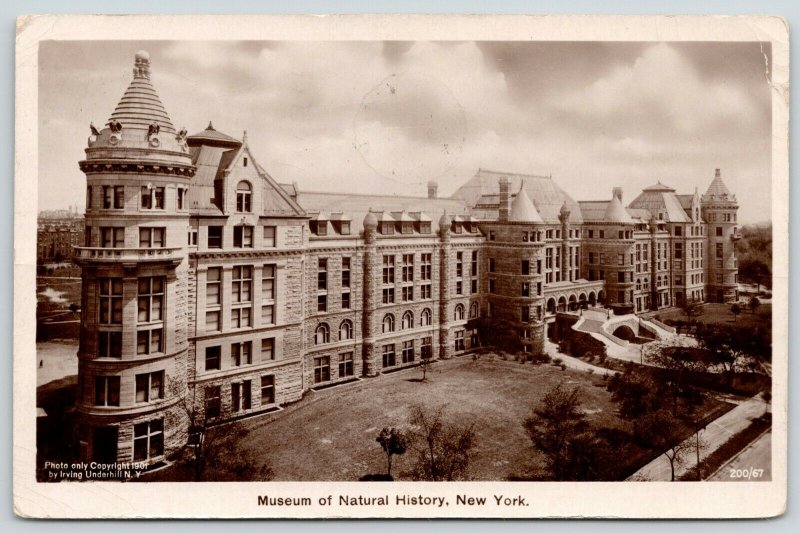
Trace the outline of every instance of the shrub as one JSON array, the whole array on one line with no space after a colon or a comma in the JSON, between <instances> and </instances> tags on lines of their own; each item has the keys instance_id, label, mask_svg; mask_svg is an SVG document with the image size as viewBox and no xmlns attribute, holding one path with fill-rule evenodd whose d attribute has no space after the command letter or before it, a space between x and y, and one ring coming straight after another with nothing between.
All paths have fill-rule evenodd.
<instances>
[{"instance_id":1,"label":"shrub","mask_svg":"<svg viewBox=\"0 0 800 533\"><path fill-rule=\"evenodd\" d=\"M564 371L566 370L567 366L566 364L562 363L560 365L561 370Z\"/></svg>"},{"instance_id":2,"label":"shrub","mask_svg":"<svg viewBox=\"0 0 800 533\"><path fill-rule=\"evenodd\" d=\"M553 360L553 361L557 366L561 364L563 361L563 359L559 357L558 357Z\"/></svg>"}]
</instances>

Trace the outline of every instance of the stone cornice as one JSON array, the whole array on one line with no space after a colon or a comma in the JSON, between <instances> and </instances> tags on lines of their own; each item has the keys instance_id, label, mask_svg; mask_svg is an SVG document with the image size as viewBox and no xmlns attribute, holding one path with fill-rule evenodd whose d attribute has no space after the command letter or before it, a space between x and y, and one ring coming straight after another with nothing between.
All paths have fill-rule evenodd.
<instances>
[{"instance_id":1,"label":"stone cornice","mask_svg":"<svg viewBox=\"0 0 800 533\"><path fill-rule=\"evenodd\" d=\"M85 160L79 162L80 170L86 174L105 173L155 174L160 174L190 178L194 176L196 171L195 167L189 164L184 164L168 162L150 161L122 160Z\"/></svg>"}]
</instances>

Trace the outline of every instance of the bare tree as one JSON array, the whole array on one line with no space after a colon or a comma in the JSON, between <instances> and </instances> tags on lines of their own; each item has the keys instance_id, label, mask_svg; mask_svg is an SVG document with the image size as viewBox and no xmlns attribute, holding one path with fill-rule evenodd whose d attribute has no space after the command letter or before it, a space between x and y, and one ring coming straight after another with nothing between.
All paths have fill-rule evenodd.
<instances>
[{"instance_id":1,"label":"bare tree","mask_svg":"<svg viewBox=\"0 0 800 533\"><path fill-rule=\"evenodd\" d=\"M699 438L692 437L675 441L675 436L681 433L685 429L679 420L666 411L662 410L643 415L634 424L634 434L641 444L647 448L660 452L669 460L671 471L671 481L675 481L676 468L685 464L690 452L696 450L697 443L699 444Z\"/></svg>"},{"instance_id":2,"label":"bare tree","mask_svg":"<svg viewBox=\"0 0 800 533\"><path fill-rule=\"evenodd\" d=\"M433 357L431 352L427 351L423 351L420 361L419 366L423 373L422 381L425 382L427 381L427 372L431 369L433 362Z\"/></svg>"},{"instance_id":3,"label":"bare tree","mask_svg":"<svg viewBox=\"0 0 800 533\"><path fill-rule=\"evenodd\" d=\"M217 481L234 480L268 480L273 478L273 470L264 462L262 457L241 447L241 443L250 431L241 424L235 424L216 427L218 421L209 418L204 405L197 399L194 387L189 393L178 381L170 380L168 386L171 395L179 398L180 416L188 418L189 436L188 444L192 452L191 465L194 481L213 480Z\"/></svg>"},{"instance_id":4,"label":"bare tree","mask_svg":"<svg viewBox=\"0 0 800 533\"><path fill-rule=\"evenodd\" d=\"M376 439L383 449L387 457L387 476L391 478L392 460L394 455L404 455L409 445L409 438L401 431L395 428L384 427Z\"/></svg>"},{"instance_id":5,"label":"bare tree","mask_svg":"<svg viewBox=\"0 0 800 533\"><path fill-rule=\"evenodd\" d=\"M475 444L476 439L474 424L449 424L444 421L445 406L434 409L421 405L416 405L411 408L409 422L417 428L414 434L415 450L417 454L415 477L430 481L451 481L465 478L470 463L470 453Z\"/></svg>"},{"instance_id":6,"label":"bare tree","mask_svg":"<svg viewBox=\"0 0 800 533\"><path fill-rule=\"evenodd\" d=\"M689 324L691 326L693 317L697 317L702 315L704 311L703 302L695 298L687 298L682 306L682 310L686 316Z\"/></svg>"}]
</instances>

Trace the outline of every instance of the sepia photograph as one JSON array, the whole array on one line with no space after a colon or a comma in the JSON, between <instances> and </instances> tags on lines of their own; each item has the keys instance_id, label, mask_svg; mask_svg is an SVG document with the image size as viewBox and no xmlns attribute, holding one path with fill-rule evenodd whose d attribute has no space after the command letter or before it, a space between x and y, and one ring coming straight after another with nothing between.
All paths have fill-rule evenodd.
<instances>
[{"instance_id":1,"label":"sepia photograph","mask_svg":"<svg viewBox=\"0 0 800 533\"><path fill-rule=\"evenodd\" d=\"M35 484L66 487L206 482L396 482L505 482L506 491L481 494L422 492L418 483L386 496L392 484L360 483L328 501L344 515L363 507L530 507L532 493L515 493L533 482L544 491L560 482L652 482L766 485L785 476L785 457L776 463L775 445L785 454L785 416L773 441L773 396L786 394L773 388L773 349L780 348L779 372L785 372L785 325L773 343L773 318L786 319L785 299L773 301L773 223L783 232L786 214L775 220L776 201L773 42L769 40L451 38L308 39L42 39L36 42L35 283L23 297L35 304L35 346L24 357L35 399ZM282 492L259 484L257 508L325 506L302 491ZM782 257L788 236L777 234Z\"/></svg>"}]
</instances>

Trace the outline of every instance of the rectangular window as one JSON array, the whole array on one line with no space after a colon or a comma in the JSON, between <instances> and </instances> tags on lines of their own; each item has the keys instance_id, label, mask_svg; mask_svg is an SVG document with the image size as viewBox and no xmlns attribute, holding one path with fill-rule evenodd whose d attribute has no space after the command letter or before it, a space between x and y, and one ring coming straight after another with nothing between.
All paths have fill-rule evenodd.
<instances>
[{"instance_id":1,"label":"rectangular window","mask_svg":"<svg viewBox=\"0 0 800 533\"><path fill-rule=\"evenodd\" d=\"M382 300L383 304L389 304L394 303L394 288L384 288L382 291Z\"/></svg>"},{"instance_id":2,"label":"rectangular window","mask_svg":"<svg viewBox=\"0 0 800 533\"><path fill-rule=\"evenodd\" d=\"M208 311L206 314L206 324L205 331L221 331L220 315L220 311Z\"/></svg>"},{"instance_id":3,"label":"rectangular window","mask_svg":"<svg viewBox=\"0 0 800 533\"><path fill-rule=\"evenodd\" d=\"M392 367L396 365L394 346L394 344L388 344L382 346L382 364L383 368L387 368Z\"/></svg>"},{"instance_id":4,"label":"rectangular window","mask_svg":"<svg viewBox=\"0 0 800 533\"><path fill-rule=\"evenodd\" d=\"M251 293L252 283L252 266L234 266L232 276L232 302L237 303L250 302L252 297Z\"/></svg>"},{"instance_id":5,"label":"rectangular window","mask_svg":"<svg viewBox=\"0 0 800 533\"><path fill-rule=\"evenodd\" d=\"M159 322L163 320L162 313L164 297L164 277L146 277L138 279L138 323L146 323Z\"/></svg>"},{"instance_id":6,"label":"rectangular window","mask_svg":"<svg viewBox=\"0 0 800 533\"><path fill-rule=\"evenodd\" d=\"M341 295L341 308L344 309L349 309L351 308L351 304L350 293L348 292L343 292Z\"/></svg>"},{"instance_id":7,"label":"rectangular window","mask_svg":"<svg viewBox=\"0 0 800 533\"><path fill-rule=\"evenodd\" d=\"M463 252L457 252L456 257L456 277L460 279L463 275Z\"/></svg>"},{"instance_id":8,"label":"rectangular window","mask_svg":"<svg viewBox=\"0 0 800 533\"><path fill-rule=\"evenodd\" d=\"M213 249L217 249L222 248L223 240L223 226L208 226L207 230L208 232L207 247Z\"/></svg>"},{"instance_id":9,"label":"rectangular window","mask_svg":"<svg viewBox=\"0 0 800 533\"><path fill-rule=\"evenodd\" d=\"M185 200L187 192L187 189L183 187L177 187L177 210L185 210Z\"/></svg>"},{"instance_id":10,"label":"rectangular window","mask_svg":"<svg viewBox=\"0 0 800 533\"><path fill-rule=\"evenodd\" d=\"M317 286L318 290L327 290L327 259L323 258L318 258L317 279Z\"/></svg>"},{"instance_id":11,"label":"rectangular window","mask_svg":"<svg viewBox=\"0 0 800 533\"><path fill-rule=\"evenodd\" d=\"M529 275L530 273L530 261L528 260L522 260L521 263L521 271L522 275Z\"/></svg>"},{"instance_id":12,"label":"rectangular window","mask_svg":"<svg viewBox=\"0 0 800 533\"><path fill-rule=\"evenodd\" d=\"M682 243L675 243L674 248L674 258L677 259L681 259L683 254Z\"/></svg>"},{"instance_id":13,"label":"rectangular window","mask_svg":"<svg viewBox=\"0 0 800 533\"><path fill-rule=\"evenodd\" d=\"M491 293L495 293L495 279L491 278L488 280L489 286L489 292Z\"/></svg>"},{"instance_id":14,"label":"rectangular window","mask_svg":"<svg viewBox=\"0 0 800 533\"><path fill-rule=\"evenodd\" d=\"M412 286L406 286L402 287L402 301L406 302L409 301L413 301L414 287Z\"/></svg>"},{"instance_id":15,"label":"rectangular window","mask_svg":"<svg viewBox=\"0 0 800 533\"><path fill-rule=\"evenodd\" d=\"M326 356L322 357L314 357L314 383L322 383L330 381L330 358Z\"/></svg>"},{"instance_id":16,"label":"rectangular window","mask_svg":"<svg viewBox=\"0 0 800 533\"><path fill-rule=\"evenodd\" d=\"M245 341L247 342L231 343L231 366L236 367L252 364L252 341Z\"/></svg>"},{"instance_id":17,"label":"rectangular window","mask_svg":"<svg viewBox=\"0 0 800 533\"><path fill-rule=\"evenodd\" d=\"M140 228L139 233L139 248L159 248L165 246L165 228L161 227L157 228Z\"/></svg>"},{"instance_id":18,"label":"rectangular window","mask_svg":"<svg viewBox=\"0 0 800 533\"><path fill-rule=\"evenodd\" d=\"M164 419L157 419L134 425L134 461L143 461L156 458L164 455Z\"/></svg>"},{"instance_id":19,"label":"rectangular window","mask_svg":"<svg viewBox=\"0 0 800 533\"><path fill-rule=\"evenodd\" d=\"M92 186L87 186L86 203L86 207L87 211L92 209L93 199L93 190Z\"/></svg>"},{"instance_id":20,"label":"rectangular window","mask_svg":"<svg viewBox=\"0 0 800 533\"><path fill-rule=\"evenodd\" d=\"M237 248L253 248L253 226L243 225L239 225L233 227L233 246Z\"/></svg>"},{"instance_id":21,"label":"rectangular window","mask_svg":"<svg viewBox=\"0 0 800 533\"><path fill-rule=\"evenodd\" d=\"M261 376L261 405L267 405L275 403L275 377L272 375L267 375L265 376Z\"/></svg>"},{"instance_id":22,"label":"rectangular window","mask_svg":"<svg viewBox=\"0 0 800 533\"><path fill-rule=\"evenodd\" d=\"M221 352L221 346L210 346L205 349L205 371L216 370L220 370Z\"/></svg>"},{"instance_id":23,"label":"rectangular window","mask_svg":"<svg viewBox=\"0 0 800 533\"><path fill-rule=\"evenodd\" d=\"M456 352L461 352L465 350L465 346L464 331L460 330L455 332L454 348Z\"/></svg>"},{"instance_id":24,"label":"rectangular window","mask_svg":"<svg viewBox=\"0 0 800 533\"><path fill-rule=\"evenodd\" d=\"M98 357L121 358L122 334L122 331L99 331L98 334Z\"/></svg>"},{"instance_id":25,"label":"rectangular window","mask_svg":"<svg viewBox=\"0 0 800 533\"><path fill-rule=\"evenodd\" d=\"M421 358L429 358L432 354L432 337L423 337L421 340Z\"/></svg>"},{"instance_id":26,"label":"rectangular window","mask_svg":"<svg viewBox=\"0 0 800 533\"><path fill-rule=\"evenodd\" d=\"M471 282L471 294L476 294L478 291L478 280L476 279L472 279Z\"/></svg>"},{"instance_id":27,"label":"rectangular window","mask_svg":"<svg viewBox=\"0 0 800 533\"><path fill-rule=\"evenodd\" d=\"M618 264L619 266L623 266L624 264L624 254L618 254Z\"/></svg>"},{"instance_id":28,"label":"rectangular window","mask_svg":"<svg viewBox=\"0 0 800 533\"><path fill-rule=\"evenodd\" d=\"M521 285L521 295L522 297L526 297L530 296L530 284L527 282L523 282Z\"/></svg>"},{"instance_id":29,"label":"rectangular window","mask_svg":"<svg viewBox=\"0 0 800 533\"><path fill-rule=\"evenodd\" d=\"M490 273L494 273L495 271L496 266L495 263L495 258L489 258L488 261L488 269Z\"/></svg>"},{"instance_id":30,"label":"rectangular window","mask_svg":"<svg viewBox=\"0 0 800 533\"><path fill-rule=\"evenodd\" d=\"M625 272L619 272L617 273L618 283L624 283L625 281Z\"/></svg>"},{"instance_id":31,"label":"rectangular window","mask_svg":"<svg viewBox=\"0 0 800 533\"><path fill-rule=\"evenodd\" d=\"M275 265L264 265L262 271L262 301L270 301L274 299L275 289Z\"/></svg>"},{"instance_id":32,"label":"rectangular window","mask_svg":"<svg viewBox=\"0 0 800 533\"><path fill-rule=\"evenodd\" d=\"M188 231L188 238L187 242L189 246L197 246L198 232L197 228L194 228L190 227Z\"/></svg>"},{"instance_id":33,"label":"rectangular window","mask_svg":"<svg viewBox=\"0 0 800 533\"><path fill-rule=\"evenodd\" d=\"M100 233L101 239L100 246L104 248L122 248L125 246L124 241L124 233L125 229L121 227L100 227Z\"/></svg>"},{"instance_id":34,"label":"rectangular window","mask_svg":"<svg viewBox=\"0 0 800 533\"><path fill-rule=\"evenodd\" d=\"M214 386L209 386L205 387L205 415L206 419L211 419L219 417L221 413L221 388L218 384Z\"/></svg>"},{"instance_id":35,"label":"rectangular window","mask_svg":"<svg viewBox=\"0 0 800 533\"><path fill-rule=\"evenodd\" d=\"M432 295L431 284L424 284L420 286L420 298L423 299L431 299Z\"/></svg>"},{"instance_id":36,"label":"rectangular window","mask_svg":"<svg viewBox=\"0 0 800 533\"><path fill-rule=\"evenodd\" d=\"M350 288L351 280L351 257L342 257L342 267L341 282L342 288Z\"/></svg>"},{"instance_id":37,"label":"rectangular window","mask_svg":"<svg viewBox=\"0 0 800 533\"><path fill-rule=\"evenodd\" d=\"M431 277L432 267L431 254L420 254L420 262L422 265L419 272L419 277L424 281L430 281Z\"/></svg>"},{"instance_id":38,"label":"rectangular window","mask_svg":"<svg viewBox=\"0 0 800 533\"><path fill-rule=\"evenodd\" d=\"M97 376L95 379L95 406L119 406L120 392L120 376Z\"/></svg>"},{"instance_id":39,"label":"rectangular window","mask_svg":"<svg viewBox=\"0 0 800 533\"><path fill-rule=\"evenodd\" d=\"M520 321L524 322L528 322L530 319L530 307L528 306L521 306L520 311Z\"/></svg>"},{"instance_id":40,"label":"rectangular window","mask_svg":"<svg viewBox=\"0 0 800 533\"><path fill-rule=\"evenodd\" d=\"M723 244L721 243L716 243L716 257L718 258L722 258L723 256Z\"/></svg>"},{"instance_id":41,"label":"rectangular window","mask_svg":"<svg viewBox=\"0 0 800 533\"><path fill-rule=\"evenodd\" d=\"M391 255L383 255L383 261L382 278L383 284L393 284L395 281L394 275L394 271L395 257Z\"/></svg>"},{"instance_id":42,"label":"rectangular window","mask_svg":"<svg viewBox=\"0 0 800 533\"><path fill-rule=\"evenodd\" d=\"M267 248L272 247L276 247L276 226L264 226L263 233L263 247Z\"/></svg>"},{"instance_id":43,"label":"rectangular window","mask_svg":"<svg viewBox=\"0 0 800 533\"><path fill-rule=\"evenodd\" d=\"M162 338L163 328L156 329L150 329L137 331L137 355L144 355L163 352Z\"/></svg>"},{"instance_id":44,"label":"rectangular window","mask_svg":"<svg viewBox=\"0 0 800 533\"><path fill-rule=\"evenodd\" d=\"M268 361L275 360L275 343L274 338L266 338L262 339L261 348L262 361Z\"/></svg>"},{"instance_id":45,"label":"rectangular window","mask_svg":"<svg viewBox=\"0 0 800 533\"><path fill-rule=\"evenodd\" d=\"M231 383L231 405L234 412L249 410L251 407L251 380L245 380L240 383Z\"/></svg>"},{"instance_id":46,"label":"rectangular window","mask_svg":"<svg viewBox=\"0 0 800 533\"><path fill-rule=\"evenodd\" d=\"M233 308L231 311L231 328L243 328L251 326L251 307L242 307L240 308Z\"/></svg>"},{"instance_id":47,"label":"rectangular window","mask_svg":"<svg viewBox=\"0 0 800 533\"><path fill-rule=\"evenodd\" d=\"M317 297L317 311L320 312L326 312L327 310L327 295L325 294L319 294Z\"/></svg>"},{"instance_id":48,"label":"rectangular window","mask_svg":"<svg viewBox=\"0 0 800 533\"><path fill-rule=\"evenodd\" d=\"M123 308L122 296L123 288L121 279L115 278L99 278L99 320L100 324L122 324L122 306Z\"/></svg>"},{"instance_id":49,"label":"rectangular window","mask_svg":"<svg viewBox=\"0 0 800 533\"><path fill-rule=\"evenodd\" d=\"M164 209L165 201L165 187L154 187L154 209Z\"/></svg>"},{"instance_id":50,"label":"rectangular window","mask_svg":"<svg viewBox=\"0 0 800 533\"><path fill-rule=\"evenodd\" d=\"M414 347L414 340L403 341L402 358L402 363L407 363L414 362L415 358Z\"/></svg>"},{"instance_id":51,"label":"rectangular window","mask_svg":"<svg viewBox=\"0 0 800 533\"><path fill-rule=\"evenodd\" d=\"M136 403L146 403L164 398L164 370L136 375L135 382L136 387L135 394Z\"/></svg>"},{"instance_id":52,"label":"rectangular window","mask_svg":"<svg viewBox=\"0 0 800 533\"><path fill-rule=\"evenodd\" d=\"M339 354L338 371L339 378L350 377L354 375L353 357L353 352L349 352L345 353Z\"/></svg>"},{"instance_id":53,"label":"rectangular window","mask_svg":"<svg viewBox=\"0 0 800 533\"><path fill-rule=\"evenodd\" d=\"M463 294L463 290L462 281L457 281L455 291L456 291L456 295L461 295Z\"/></svg>"},{"instance_id":54,"label":"rectangular window","mask_svg":"<svg viewBox=\"0 0 800 533\"><path fill-rule=\"evenodd\" d=\"M124 186L103 186L103 209L124 209Z\"/></svg>"},{"instance_id":55,"label":"rectangular window","mask_svg":"<svg viewBox=\"0 0 800 533\"><path fill-rule=\"evenodd\" d=\"M402 270L402 282L412 282L414 279L414 254L403 254L402 261L403 261Z\"/></svg>"},{"instance_id":56,"label":"rectangular window","mask_svg":"<svg viewBox=\"0 0 800 533\"><path fill-rule=\"evenodd\" d=\"M675 226L674 231L674 235L677 236L682 236L682 227L680 226Z\"/></svg>"}]
</instances>

